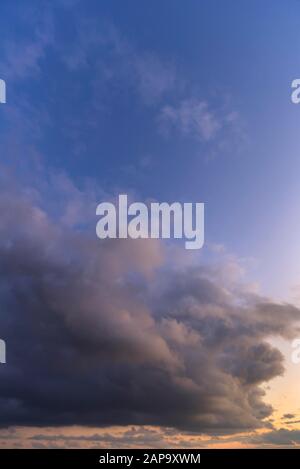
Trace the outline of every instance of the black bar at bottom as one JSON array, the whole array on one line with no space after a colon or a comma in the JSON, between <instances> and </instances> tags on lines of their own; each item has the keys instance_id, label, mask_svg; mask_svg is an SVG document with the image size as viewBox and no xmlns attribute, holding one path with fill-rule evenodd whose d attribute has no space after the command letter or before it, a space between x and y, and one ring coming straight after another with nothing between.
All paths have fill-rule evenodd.
<instances>
[{"instance_id":1,"label":"black bar at bottom","mask_svg":"<svg viewBox=\"0 0 300 469\"><path fill-rule=\"evenodd\" d=\"M47 467L56 468L57 465L63 465L63 467L78 468L92 468L96 467L101 468L107 465L120 468L153 467L160 465L179 466L186 463L192 467L212 467L217 464L241 464L245 462L250 465L268 461L268 463L275 461L280 464L292 463L297 455L293 449L250 449L210 450L206 449L192 450L175 449L163 450L139 450L135 449L129 450L119 450L101 449L97 450L41 449L16 449L14 450L0 450L0 467L6 467L3 463L18 464L18 468L23 466L30 467Z\"/></svg>"}]
</instances>

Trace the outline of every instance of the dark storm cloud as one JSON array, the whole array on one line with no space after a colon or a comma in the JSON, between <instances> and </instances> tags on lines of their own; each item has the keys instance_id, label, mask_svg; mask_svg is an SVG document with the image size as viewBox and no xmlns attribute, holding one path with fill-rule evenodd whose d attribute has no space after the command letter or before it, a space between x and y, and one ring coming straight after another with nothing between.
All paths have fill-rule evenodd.
<instances>
[{"instance_id":1,"label":"dark storm cloud","mask_svg":"<svg viewBox=\"0 0 300 469\"><path fill-rule=\"evenodd\" d=\"M282 419L289 419L287 420L291 419L295 419L296 415L292 413L285 413L282 417Z\"/></svg>"},{"instance_id":2,"label":"dark storm cloud","mask_svg":"<svg viewBox=\"0 0 300 469\"><path fill-rule=\"evenodd\" d=\"M1 337L7 341L8 364L1 367L0 394L0 409L1 425L111 425L116 424L159 425L215 434L260 427L263 419L271 414L272 408L263 401L264 394L259 385L283 373L283 355L266 341L271 336L292 337L297 331L294 326L300 315L299 309L287 304L276 304L248 292L235 281L228 266L218 268L177 265L177 271L168 267L168 254L156 240L121 240L102 242L97 240L93 230L85 232L51 218L26 190L13 194L3 189L0 201L0 263ZM78 195L75 203L82 209ZM77 211L73 204L72 215Z\"/></svg>"},{"instance_id":3,"label":"dark storm cloud","mask_svg":"<svg viewBox=\"0 0 300 469\"><path fill-rule=\"evenodd\" d=\"M300 447L300 430L290 430L282 428L277 430L276 430L252 437L251 442L256 444L259 446L275 446L296 447Z\"/></svg>"}]
</instances>

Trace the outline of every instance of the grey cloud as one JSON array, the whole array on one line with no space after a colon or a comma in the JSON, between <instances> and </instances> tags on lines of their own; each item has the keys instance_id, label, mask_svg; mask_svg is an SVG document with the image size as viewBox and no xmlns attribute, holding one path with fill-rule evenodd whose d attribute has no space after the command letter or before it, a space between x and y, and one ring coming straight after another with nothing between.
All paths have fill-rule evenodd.
<instances>
[{"instance_id":1,"label":"grey cloud","mask_svg":"<svg viewBox=\"0 0 300 469\"><path fill-rule=\"evenodd\" d=\"M289 420L282 422L287 425L292 425L299 424L300 422L300 420Z\"/></svg>"},{"instance_id":2,"label":"grey cloud","mask_svg":"<svg viewBox=\"0 0 300 469\"><path fill-rule=\"evenodd\" d=\"M167 254L158 240L120 240L99 242L90 230L81 231L69 222L65 224L50 216L38 197L32 198L32 192L3 190L0 202L0 267L1 335L7 340L8 362L3 368L0 386L0 413L2 427L14 425L56 426L73 424L98 426L113 425L157 425L204 433L221 434L266 426L263 420L272 413L272 408L265 403L261 384L283 373L283 355L267 342L273 336L291 337L296 330L293 326L300 317L299 309L287 304L276 304L264 298L248 296L235 279L221 281L227 266L222 266L222 275L218 275L218 269L200 265L169 268Z\"/></svg>"},{"instance_id":3,"label":"grey cloud","mask_svg":"<svg viewBox=\"0 0 300 469\"><path fill-rule=\"evenodd\" d=\"M282 419L295 419L296 415L292 413L285 413L282 417Z\"/></svg>"},{"instance_id":4,"label":"grey cloud","mask_svg":"<svg viewBox=\"0 0 300 469\"><path fill-rule=\"evenodd\" d=\"M275 430L252 437L251 442L256 444L260 446L273 446L296 447L300 447L300 430L290 430L282 428L281 429Z\"/></svg>"},{"instance_id":5,"label":"grey cloud","mask_svg":"<svg viewBox=\"0 0 300 469\"><path fill-rule=\"evenodd\" d=\"M169 428L148 427L140 426L130 426L123 428L88 429L78 428L74 428L70 431L65 428L47 428L42 431L38 428L27 429L19 428L14 429L14 433L8 433L12 430L2 430L0 433L0 444L2 448L15 446L16 447L24 446L28 448L32 447L55 448L114 448L118 449L139 448L195 448L204 447L207 442L197 436L179 432L175 429Z\"/></svg>"}]
</instances>

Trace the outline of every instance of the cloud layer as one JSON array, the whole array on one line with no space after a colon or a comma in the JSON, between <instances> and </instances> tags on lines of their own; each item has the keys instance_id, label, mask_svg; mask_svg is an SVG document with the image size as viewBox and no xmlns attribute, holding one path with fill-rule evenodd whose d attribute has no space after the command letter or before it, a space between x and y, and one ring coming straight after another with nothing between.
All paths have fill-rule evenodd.
<instances>
[{"instance_id":1,"label":"cloud layer","mask_svg":"<svg viewBox=\"0 0 300 469\"><path fill-rule=\"evenodd\" d=\"M264 395L260 385L283 373L283 356L267 341L272 336L292 337L297 331L293 325L300 318L300 311L289 304L275 304L250 292L231 275L232 265L215 266L182 264L179 255L174 269L169 261L168 249L157 240L112 240L100 242L91 231L71 223L63 224L64 216L54 218L42 203L41 194L23 189L13 193L6 187L1 190L0 215L1 335L7 342L8 364L1 369L0 394L1 426L20 425L158 425L214 434L257 428L263 425L262 421L273 411L263 400ZM72 206L73 216L81 202L79 192ZM59 206L70 219L70 206Z\"/></svg>"},{"instance_id":2,"label":"cloud layer","mask_svg":"<svg viewBox=\"0 0 300 469\"><path fill-rule=\"evenodd\" d=\"M49 6L40 17L37 10L24 11L24 21L31 33L28 39L6 41L3 48L3 73L10 83L10 102L6 109L4 130L1 141L2 157L9 167L16 166L27 184L21 187L12 179L0 181L0 301L1 307L0 336L7 341L7 365L0 367L0 423L4 429L16 425L38 427L135 425L135 430L115 439L111 435L90 437L96 442L120 444L148 442L157 446L163 432L191 432L218 435L270 426L271 406L265 403L261 385L284 373L283 356L270 342L273 337L291 338L297 335L300 310L288 304L279 304L255 294L240 282L236 275L240 266L229 263L215 266L183 261L185 254L154 240L119 240L100 242L95 235L95 210L97 201L92 190L81 191L65 176L53 177L48 185L43 179L51 172L50 165L43 165L41 154L48 151L51 165L80 155L88 164L79 168L80 175L91 164L90 155L99 154L106 132L104 122L110 118L114 125L124 101L146 108L154 132L148 139L142 138L146 148L157 129L168 132L176 139L182 136L205 144L214 142L220 151L226 144L239 141L241 132L238 113L201 96L195 87L185 83L174 61L131 43L112 24L70 15L71 29L61 44L58 23L59 18ZM286 430L278 434L285 442L300 436ZM271 430L264 437L254 438L253 444L276 438ZM109 146L123 136L115 128ZM46 439L41 431L40 437L33 438L35 445ZM36 85L37 95L24 92L28 85L31 91ZM114 180L117 165L113 159L111 165ZM148 425L161 427L159 431L145 429ZM130 119L126 114L120 128ZM34 165L40 166L37 172L31 170ZM139 133L134 125L132 134ZM63 70L54 76L53 70ZM74 102L80 111L74 112Z\"/></svg>"}]
</instances>

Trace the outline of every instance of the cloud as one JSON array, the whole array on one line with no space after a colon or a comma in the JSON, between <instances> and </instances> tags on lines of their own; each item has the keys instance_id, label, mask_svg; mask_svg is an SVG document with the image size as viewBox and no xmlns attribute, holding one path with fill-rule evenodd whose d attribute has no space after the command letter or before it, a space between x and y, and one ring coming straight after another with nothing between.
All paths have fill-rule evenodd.
<instances>
[{"instance_id":1,"label":"cloud","mask_svg":"<svg viewBox=\"0 0 300 469\"><path fill-rule=\"evenodd\" d=\"M283 373L283 355L268 343L269 337L278 336L289 338L297 333L296 322L300 317L300 311L291 305L275 303L246 290L233 275L225 275L226 267L177 264L175 269L168 259L168 250L157 240L111 240L100 242L94 234L94 229L84 229L77 223L78 217L70 216L65 196L45 197L38 188L29 190L24 187L10 192L10 184L2 185L0 207L1 334L7 342L8 363L1 369L0 396L1 423L3 427L14 425L56 426L65 425L101 426L114 425L154 425L204 433L221 434L263 427L265 418L273 412L271 406L265 403L260 385ZM81 200L85 201L87 210L93 212L96 205L87 201L87 196L79 191L76 198L81 213ZM71 194L76 190L65 180L52 187L67 187ZM57 201L61 213L47 207L48 200ZM68 214L68 222L63 224L64 214Z\"/></svg>"},{"instance_id":2,"label":"cloud","mask_svg":"<svg viewBox=\"0 0 300 469\"><path fill-rule=\"evenodd\" d=\"M112 22L103 18L95 20L90 14L81 15L78 8L70 8L80 2L65 0L40 8L32 6L20 7L15 15L15 21L20 27L25 28L28 34L20 39L16 36L12 36L6 39L3 44L3 57L1 67L3 78L8 79L10 90L15 82L19 83L28 79L37 80L44 74L49 73L49 64L54 59L61 70L59 74L60 80L63 71L72 73L72 77L82 80L82 72L88 72L82 85L85 89L91 84L93 95L91 101L95 101L100 94L104 103L108 86L112 89L117 88L124 93L131 92L137 94L144 104L151 105L155 104L176 87L179 81L177 77L175 65L169 61L162 58L154 51L145 52L140 50L136 44L130 42L116 27ZM72 26L62 41L58 10L67 15L69 23ZM10 97L14 95L11 91Z\"/></svg>"},{"instance_id":3,"label":"cloud","mask_svg":"<svg viewBox=\"0 0 300 469\"><path fill-rule=\"evenodd\" d=\"M134 64L139 84L139 88L140 94L144 101L149 104L157 102L163 96L173 90L177 83L178 79L176 76L176 70L171 64L165 63L160 60L153 54L145 54L142 56L136 58Z\"/></svg>"},{"instance_id":4,"label":"cloud","mask_svg":"<svg viewBox=\"0 0 300 469\"><path fill-rule=\"evenodd\" d=\"M102 102L105 95L105 88L109 85L110 89L117 88L118 92L126 93L130 92L138 96L145 105L149 106L156 105L167 95L174 90L180 81L176 73L175 65L163 59L153 51L149 52L141 51L118 30L113 23L106 21L99 22L89 18L82 19L75 16L73 17L75 33L73 41L67 45L54 45L62 58L63 64L73 73L79 73L85 70L89 70L89 76L92 77L93 99L102 97Z\"/></svg>"},{"instance_id":5,"label":"cloud","mask_svg":"<svg viewBox=\"0 0 300 469\"><path fill-rule=\"evenodd\" d=\"M206 152L206 157L216 156L228 149L237 151L245 141L245 135L239 114L231 109L223 109L224 105L216 105L208 98L200 98L193 81L178 71L177 61L154 50L145 50L125 36L112 22L104 18L96 19L89 13L82 14L80 8L68 8L69 2L59 2L59 6L44 8L19 9L15 21L23 28L28 28L28 34L20 41L13 35L3 45L3 60L2 67L4 78L8 79L8 102L4 118L8 129L13 129L13 135L3 135L1 140L13 155L23 152L28 140L43 144L46 153L50 145L44 143L48 135L55 132L56 140L67 154L86 158L98 151L100 137L105 134L106 125L115 125L124 111L124 102L130 102L130 108L140 113L142 105L145 118L150 118L155 132L158 128L164 134L171 135L175 134L207 143L214 143ZM68 17L69 29L63 31L59 12ZM73 113L75 101L80 112Z\"/></svg>"},{"instance_id":6,"label":"cloud","mask_svg":"<svg viewBox=\"0 0 300 469\"><path fill-rule=\"evenodd\" d=\"M18 11L16 22L23 22L30 31L28 37L24 40L14 38L4 41L3 48L4 55L1 68L4 77L8 80L10 85L15 81L28 79L40 74L40 63L46 56L48 46L53 46L54 37L53 10L47 6L40 10L38 10L31 5L26 5L25 9L21 6Z\"/></svg>"},{"instance_id":7,"label":"cloud","mask_svg":"<svg viewBox=\"0 0 300 469\"><path fill-rule=\"evenodd\" d=\"M174 428L149 426L139 426L131 425L124 427L117 426L101 428L93 427L89 428L76 426L68 427L46 427L42 429L37 427L18 427L0 430L0 448L87 448L94 449L104 448L119 449L138 448L159 449L176 448L180 449L185 448L189 449L214 448L276 448L280 447L289 448L299 448L299 430L273 429L271 431L219 436L206 436L200 435L195 432L185 432Z\"/></svg>"},{"instance_id":8,"label":"cloud","mask_svg":"<svg viewBox=\"0 0 300 469\"><path fill-rule=\"evenodd\" d=\"M239 114L235 111L226 109L224 106L215 106L207 101L196 97L180 99L178 103L172 105L168 104L163 106L160 110L157 121L160 131L166 136L177 134L187 138L191 138L206 143L214 143L215 150L219 153L224 151L233 141L238 148L246 141L245 134Z\"/></svg>"},{"instance_id":9,"label":"cloud","mask_svg":"<svg viewBox=\"0 0 300 469\"><path fill-rule=\"evenodd\" d=\"M205 447L208 440L196 435L179 432L175 429L143 426L112 427L100 428L86 428L73 426L69 428L61 427L52 428L48 427L42 429L34 427L30 428L19 427L6 430L0 430L0 444L1 448L16 447L37 448L35 447L52 448L113 448L117 449L140 448L200 448Z\"/></svg>"},{"instance_id":10,"label":"cloud","mask_svg":"<svg viewBox=\"0 0 300 469\"><path fill-rule=\"evenodd\" d=\"M39 102L38 111L25 98L20 102L16 93L17 105L7 109L9 127L14 131L7 136L10 140L8 160L12 163L11 154L26 155L19 169L27 174L19 187L15 179L1 175L0 200L0 273L1 335L7 342L8 364L1 368L0 395L1 425L5 428L13 425L42 426L80 425L84 426L131 425L157 425L201 433L222 434L267 426L264 419L272 413L272 407L265 403L261 385L284 372L282 354L267 341L274 336L290 338L297 333L295 324L299 319L299 310L288 304L279 304L255 294L239 283L237 262L214 266L181 263L182 253L169 252L158 240L121 240L100 242L95 236L95 195L93 190L80 190L66 176L53 176L41 166L35 174L27 154L37 156L36 147L32 148L36 136L49 121L57 123L58 113L54 105L55 120ZM206 102L195 98L179 100L179 104L161 105L178 83L175 66L151 53L141 52L110 25L99 30L98 22L75 19L75 36L61 44L57 42L51 11L44 15L34 19L33 37L20 46L14 42L6 44L7 60L4 64L7 76L16 81L31 79L48 70L44 60L49 50L70 73L68 88L73 90L64 103L63 119L56 125L74 138L76 149L82 138L82 127L94 125L87 117L94 109L88 101L74 117L74 97L82 83L82 73L86 68L91 79L91 102L105 106L108 86L114 93L133 91L147 106L162 106L161 123L185 135L211 142L227 125L235 122L236 114L219 114ZM56 103L56 85L45 91ZM30 153L24 141L30 140ZM151 433L152 442L159 438ZM147 439L144 433L139 440Z\"/></svg>"},{"instance_id":11,"label":"cloud","mask_svg":"<svg viewBox=\"0 0 300 469\"><path fill-rule=\"evenodd\" d=\"M43 145L45 155L50 146L47 140L50 133L55 131L55 142L59 142L61 151L76 157L87 156L99 150L99 139L107 124L116 125L116 120L124 111L122 101L128 101L132 109L137 106L152 115L153 109L160 105L168 95L175 90L179 81L176 72L176 65L153 51L140 50L138 45L130 42L110 21L95 19L89 12L82 16L77 8L64 10L68 5L64 2L55 7L51 4L44 8L19 8L15 16L15 21L20 30L24 29L28 32L20 38L16 35L10 35L3 41L1 66L2 76L7 82L7 103L3 117L4 125L1 134L1 144L5 149L5 157L10 161L18 155L28 151L27 146L32 147L32 143ZM61 23L59 12L67 16L69 27L66 33ZM80 112L74 112L75 101ZM49 155L49 160L53 161L53 155Z\"/></svg>"},{"instance_id":12,"label":"cloud","mask_svg":"<svg viewBox=\"0 0 300 469\"><path fill-rule=\"evenodd\" d=\"M212 139L216 136L222 125L222 123L214 112L210 108L207 102L196 99L183 99L177 107L169 105L164 106L161 110L159 120L160 125L163 129L168 131L173 129L177 130L186 136L190 135L204 141L208 141Z\"/></svg>"},{"instance_id":13,"label":"cloud","mask_svg":"<svg viewBox=\"0 0 300 469\"><path fill-rule=\"evenodd\" d=\"M275 430L252 437L251 442L252 442L258 445L271 446L298 447L300 447L300 430L291 430L280 428L282 429Z\"/></svg>"},{"instance_id":14,"label":"cloud","mask_svg":"<svg viewBox=\"0 0 300 469\"><path fill-rule=\"evenodd\" d=\"M167 139L172 138L179 139L183 138L192 141L205 145L206 150L205 155L207 159L212 159L225 153L232 152L239 153L244 149L248 142L247 134L244 122L239 113L231 108L232 106L225 102L220 105L213 100L203 99L199 97L199 93L192 93L192 97L185 97L174 99L172 104L165 104L161 107L157 116L158 132ZM184 92L185 96L187 96L189 92Z\"/></svg>"},{"instance_id":15,"label":"cloud","mask_svg":"<svg viewBox=\"0 0 300 469\"><path fill-rule=\"evenodd\" d=\"M295 419L296 415L291 413L285 413L282 417L282 419Z\"/></svg>"}]
</instances>

